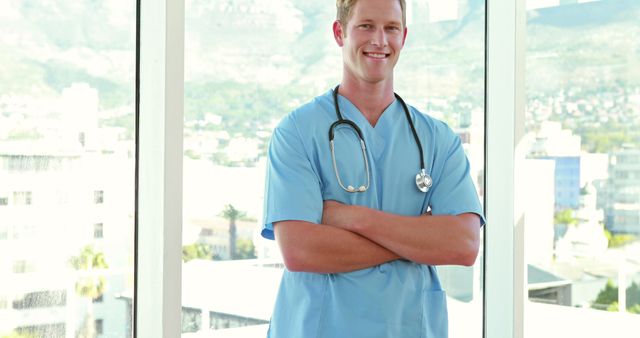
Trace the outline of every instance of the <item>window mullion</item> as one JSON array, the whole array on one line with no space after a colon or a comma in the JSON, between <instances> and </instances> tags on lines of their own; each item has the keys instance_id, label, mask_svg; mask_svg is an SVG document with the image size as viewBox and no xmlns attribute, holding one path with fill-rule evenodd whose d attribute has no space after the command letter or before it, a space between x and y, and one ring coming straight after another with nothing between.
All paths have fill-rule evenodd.
<instances>
[{"instance_id":1,"label":"window mullion","mask_svg":"<svg viewBox=\"0 0 640 338\"><path fill-rule=\"evenodd\" d=\"M516 213L514 202L515 192L514 170L517 145L523 134L524 110L524 80L525 4L525 0L487 0L486 109L486 215L487 219L485 253L485 337L523 337L523 311L526 294L526 274L523 244L524 231L522 227L524 223Z\"/></svg>"},{"instance_id":2,"label":"window mullion","mask_svg":"<svg viewBox=\"0 0 640 338\"><path fill-rule=\"evenodd\" d=\"M184 2L167 0L140 1L139 92L138 150L137 183L138 187L137 220L135 314L134 337L173 338L181 335L181 240L182 206L182 166L184 75Z\"/></svg>"}]
</instances>

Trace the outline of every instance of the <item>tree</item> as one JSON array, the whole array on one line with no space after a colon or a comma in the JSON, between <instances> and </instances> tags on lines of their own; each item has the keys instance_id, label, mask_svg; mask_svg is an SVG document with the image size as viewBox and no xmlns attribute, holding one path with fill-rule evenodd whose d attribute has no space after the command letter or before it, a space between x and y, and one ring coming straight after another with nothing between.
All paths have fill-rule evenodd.
<instances>
[{"instance_id":1,"label":"tree","mask_svg":"<svg viewBox=\"0 0 640 338\"><path fill-rule=\"evenodd\" d=\"M70 264L76 271L82 271L76 283L75 289L77 294L85 299L87 304L87 314L86 314L83 327L77 332L76 337L81 338L93 338L96 336L95 327L95 322L93 314L93 302L104 294L106 287L105 277L99 273L108 268L103 252L96 251L92 245L88 245L83 248L78 256L74 256L69 259Z\"/></svg>"},{"instance_id":2,"label":"tree","mask_svg":"<svg viewBox=\"0 0 640 338\"><path fill-rule=\"evenodd\" d=\"M211 246L207 244L203 243L194 243L192 244L184 245L182 249L182 256L183 262L187 262L193 259L200 259L213 260L213 251Z\"/></svg>"},{"instance_id":3,"label":"tree","mask_svg":"<svg viewBox=\"0 0 640 338\"><path fill-rule=\"evenodd\" d=\"M631 234L614 234L609 231L605 228L605 235L608 241L608 247L611 248L616 248L624 246L633 242L637 239L636 238L635 236Z\"/></svg>"},{"instance_id":4,"label":"tree","mask_svg":"<svg viewBox=\"0 0 640 338\"><path fill-rule=\"evenodd\" d=\"M559 211L554 214L554 224L574 225L578 224L578 220L573 216L573 210L571 209L564 209L560 211Z\"/></svg>"},{"instance_id":5,"label":"tree","mask_svg":"<svg viewBox=\"0 0 640 338\"><path fill-rule=\"evenodd\" d=\"M236 258L239 259L252 259L256 258L255 251L255 247L252 241L248 239L238 239L236 243L237 247L237 254Z\"/></svg>"},{"instance_id":6,"label":"tree","mask_svg":"<svg viewBox=\"0 0 640 338\"><path fill-rule=\"evenodd\" d=\"M618 287L614 285L612 280L608 280L606 286L598 294L596 300L592 303L592 307L600 309L605 308L609 311L618 311L619 307L618 300ZM640 285L634 282L626 289L626 303L628 312L640 314Z\"/></svg>"},{"instance_id":7,"label":"tree","mask_svg":"<svg viewBox=\"0 0 640 338\"><path fill-rule=\"evenodd\" d=\"M246 216L246 212L238 210L230 204L227 204L221 214L222 217L229 220L229 259L236 259L236 251L237 231L236 220L237 220Z\"/></svg>"}]
</instances>

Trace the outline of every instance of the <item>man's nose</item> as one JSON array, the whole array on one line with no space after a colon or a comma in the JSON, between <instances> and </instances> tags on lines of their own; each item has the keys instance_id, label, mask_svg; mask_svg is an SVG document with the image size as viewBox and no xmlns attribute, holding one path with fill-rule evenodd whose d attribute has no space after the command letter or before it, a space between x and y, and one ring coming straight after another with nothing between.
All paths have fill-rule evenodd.
<instances>
[{"instance_id":1,"label":"man's nose","mask_svg":"<svg viewBox=\"0 0 640 338\"><path fill-rule=\"evenodd\" d=\"M370 39L370 44L371 44L378 47L386 47L387 45L387 38L386 33L383 28L379 28L374 31L371 41Z\"/></svg>"}]
</instances>

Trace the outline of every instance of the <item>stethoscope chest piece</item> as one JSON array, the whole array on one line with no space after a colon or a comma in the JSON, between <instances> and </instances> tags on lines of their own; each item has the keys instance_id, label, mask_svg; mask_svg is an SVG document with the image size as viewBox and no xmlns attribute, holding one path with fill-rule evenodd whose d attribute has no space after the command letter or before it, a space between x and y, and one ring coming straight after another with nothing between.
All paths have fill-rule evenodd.
<instances>
[{"instance_id":1,"label":"stethoscope chest piece","mask_svg":"<svg viewBox=\"0 0 640 338\"><path fill-rule=\"evenodd\" d=\"M429 190L432 185L432 178L428 175L424 169L422 169L416 176L416 184L418 188L421 192L425 193Z\"/></svg>"}]
</instances>

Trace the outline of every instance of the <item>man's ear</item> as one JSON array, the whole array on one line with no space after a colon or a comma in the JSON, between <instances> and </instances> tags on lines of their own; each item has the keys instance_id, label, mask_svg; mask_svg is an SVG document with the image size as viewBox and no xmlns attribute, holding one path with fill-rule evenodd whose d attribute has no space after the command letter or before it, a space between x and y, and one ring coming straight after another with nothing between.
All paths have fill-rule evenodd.
<instances>
[{"instance_id":1,"label":"man's ear","mask_svg":"<svg viewBox=\"0 0 640 338\"><path fill-rule=\"evenodd\" d=\"M402 44L402 46L404 46L406 39L408 31L408 29L406 26L404 29Z\"/></svg>"},{"instance_id":2,"label":"man's ear","mask_svg":"<svg viewBox=\"0 0 640 338\"><path fill-rule=\"evenodd\" d=\"M338 46L342 47L344 45L343 38L344 34L342 25L340 21L336 20L333 24L333 33L335 41L337 42Z\"/></svg>"}]
</instances>

